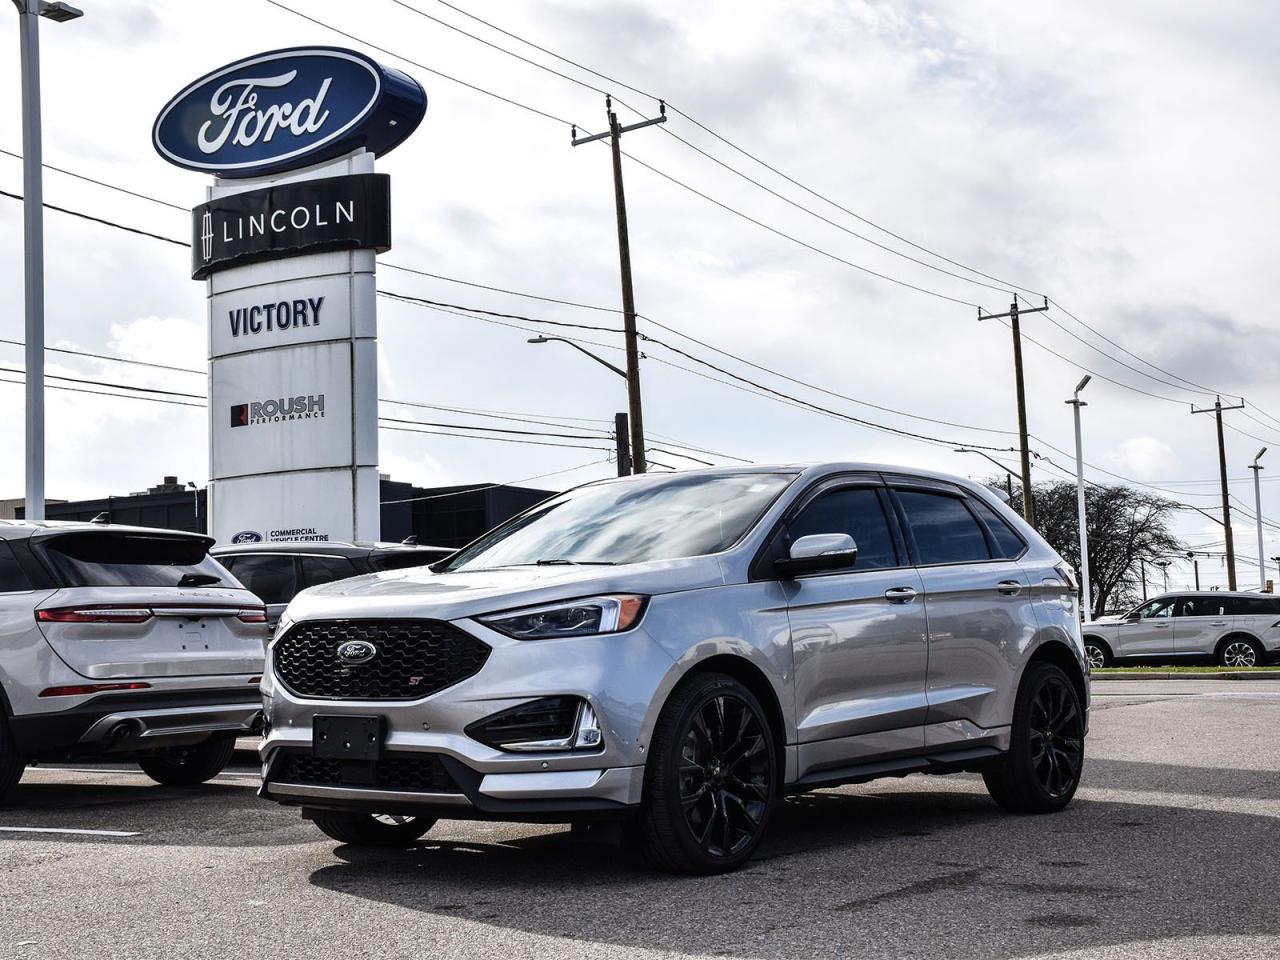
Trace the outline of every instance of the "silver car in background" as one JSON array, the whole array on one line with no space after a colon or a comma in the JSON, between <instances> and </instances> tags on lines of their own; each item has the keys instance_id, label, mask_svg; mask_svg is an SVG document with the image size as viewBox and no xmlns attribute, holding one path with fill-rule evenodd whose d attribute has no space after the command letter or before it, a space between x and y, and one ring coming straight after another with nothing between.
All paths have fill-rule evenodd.
<instances>
[{"instance_id":1,"label":"silver car in background","mask_svg":"<svg viewBox=\"0 0 1280 960\"><path fill-rule=\"evenodd\" d=\"M264 678L263 797L298 807L330 837L349 844L411 844L439 819L472 818L576 823L614 817L659 867L701 874L732 869L751 856L783 794L918 772L981 771L992 796L1008 810L1046 813L1066 806L1080 781L1089 696L1074 581L1060 557L987 489L951 476L855 463L720 469L632 477L589 484L542 502L432 568L366 576L303 591L290 605L272 642Z\"/></svg>"},{"instance_id":2,"label":"silver car in background","mask_svg":"<svg viewBox=\"0 0 1280 960\"><path fill-rule=\"evenodd\" d=\"M1261 666L1280 654L1280 598L1256 593L1216 591L1167 593L1152 599L1119 618L1086 623L1082 629L1087 655L1093 668L1105 667L1118 660L1138 659L1183 660L1212 660L1225 667L1242 668Z\"/></svg>"},{"instance_id":3,"label":"silver car in background","mask_svg":"<svg viewBox=\"0 0 1280 960\"><path fill-rule=\"evenodd\" d=\"M162 784L191 785L216 776L231 758L235 736L254 732L261 723L260 679L267 622L263 605L207 555L212 539L178 532L91 523L32 523L0 519L0 800L14 789L28 762L75 759L136 760L147 774Z\"/></svg>"}]
</instances>

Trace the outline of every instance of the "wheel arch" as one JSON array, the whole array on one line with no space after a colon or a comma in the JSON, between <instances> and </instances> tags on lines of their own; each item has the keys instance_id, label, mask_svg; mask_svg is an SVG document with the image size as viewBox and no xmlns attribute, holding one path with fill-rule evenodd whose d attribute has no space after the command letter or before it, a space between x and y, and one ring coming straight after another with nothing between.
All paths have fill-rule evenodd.
<instances>
[{"instance_id":1,"label":"wheel arch","mask_svg":"<svg viewBox=\"0 0 1280 960\"><path fill-rule=\"evenodd\" d=\"M1096 633L1085 633L1082 638L1082 642L1093 642L1103 647L1113 659L1115 656L1115 650L1111 642L1101 635Z\"/></svg>"},{"instance_id":2,"label":"wheel arch","mask_svg":"<svg viewBox=\"0 0 1280 960\"><path fill-rule=\"evenodd\" d=\"M1066 644L1056 640L1048 640L1035 648L1023 669L1023 675L1031 664L1038 662L1050 663L1062 669L1067 675L1080 699L1081 704L1087 705L1089 701L1089 693L1088 686L1078 653Z\"/></svg>"},{"instance_id":3,"label":"wheel arch","mask_svg":"<svg viewBox=\"0 0 1280 960\"><path fill-rule=\"evenodd\" d=\"M1262 652L1265 658L1266 649L1260 638L1244 630L1234 629L1220 638L1215 644L1214 653L1215 658L1220 658L1223 648L1230 642L1237 640L1243 640L1252 644Z\"/></svg>"}]
</instances>

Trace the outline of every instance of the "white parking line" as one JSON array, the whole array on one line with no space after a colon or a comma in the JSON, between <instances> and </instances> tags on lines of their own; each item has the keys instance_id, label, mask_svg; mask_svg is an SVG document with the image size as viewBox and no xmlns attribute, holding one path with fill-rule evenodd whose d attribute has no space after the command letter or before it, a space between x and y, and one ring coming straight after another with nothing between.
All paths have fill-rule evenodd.
<instances>
[{"instance_id":1,"label":"white parking line","mask_svg":"<svg viewBox=\"0 0 1280 960\"><path fill-rule=\"evenodd\" d=\"M23 827L0 826L0 832L17 833L29 833L75 835L121 837L134 837L141 834L138 832L61 828Z\"/></svg>"}]
</instances>

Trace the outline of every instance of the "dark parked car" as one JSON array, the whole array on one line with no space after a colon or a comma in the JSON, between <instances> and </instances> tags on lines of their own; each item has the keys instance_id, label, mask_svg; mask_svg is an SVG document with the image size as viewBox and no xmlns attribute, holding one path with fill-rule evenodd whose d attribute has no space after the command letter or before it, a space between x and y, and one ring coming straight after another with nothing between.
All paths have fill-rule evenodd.
<instances>
[{"instance_id":1,"label":"dark parked car","mask_svg":"<svg viewBox=\"0 0 1280 960\"><path fill-rule=\"evenodd\" d=\"M306 588L369 573L428 565L449 556L453 551L447 548L406 544L330 542L236 544L216 547L209 552L242 584L266 604L269 626L273 630L283 610L298 592Z\"/></svg>"}]
</instances>

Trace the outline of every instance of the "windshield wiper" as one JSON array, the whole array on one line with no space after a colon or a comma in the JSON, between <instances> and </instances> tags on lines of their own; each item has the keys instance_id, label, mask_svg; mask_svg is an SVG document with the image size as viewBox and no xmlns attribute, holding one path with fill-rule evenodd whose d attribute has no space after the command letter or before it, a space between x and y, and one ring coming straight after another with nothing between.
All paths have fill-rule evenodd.
<instances>
[{"instance_id":1,"label":"windshield wiper","mask_svg":"<svg viewBox=\"0 0 1280 960\"><path fill-rule=\"evenodd\" d=\"M183 587L205 586L217 584L222 582L222 578L211 574L199 574L188 573L182 575L176 586Z\"/></svg>"},{"instance_id":2,"label":"windshield wiper","mask_svg":"<svg viewBox=\"0 0 1280 960\"><path fill-rule=\"evenodd\" d=\"M540 559L535 562L535 565L540 566L585 565L617 565L612 561L580 561L562 558L552 558L548 559Z\"/></svg>"}]
</instances>

